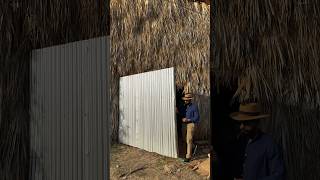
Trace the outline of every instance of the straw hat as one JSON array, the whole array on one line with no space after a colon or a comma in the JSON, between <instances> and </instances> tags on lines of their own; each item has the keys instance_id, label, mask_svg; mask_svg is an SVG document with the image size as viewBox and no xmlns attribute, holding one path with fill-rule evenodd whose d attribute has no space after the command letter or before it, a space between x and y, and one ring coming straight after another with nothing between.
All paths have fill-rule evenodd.
<instances>
[{"instance_id":1,"label":"straw hat","mask_svg":"<svg viewBox=\"0 0 320 180\"><path fill-rule=\"evenodd\" d=\"M182 100L192 100L193 98L191 93L187 93L183 96L185 97L182 97Z\"/></svg>"},{"instance_id":2,"label":"straw hat","mask_svg":"<svg viewBox=\"0 0 320 180\"><path fill-rule=\"evenodd\" d=\"M249 103L247 104L241 104L239 108L239 112L235 112L230 114L230 117L235 120L240 121L247 121L252 120L261 119L271 116L268 114L261 114L260 110L259 109L259 105L256 103Z\"/></svg>"}]
</instances>

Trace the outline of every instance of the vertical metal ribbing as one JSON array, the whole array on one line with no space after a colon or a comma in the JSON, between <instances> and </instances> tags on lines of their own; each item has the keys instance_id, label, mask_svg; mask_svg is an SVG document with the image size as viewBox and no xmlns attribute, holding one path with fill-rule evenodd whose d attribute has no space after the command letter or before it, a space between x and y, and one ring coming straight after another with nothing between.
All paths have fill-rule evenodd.
<instances>
[{"instance_id":1,"label":"vertical metal ribbing","mask_svg":"<svg viewBox=\"0 0 320 180\"><path fill-rule=\"evenodd\" d=\"M106 66L108 60L107 51L107 37L102 37L93 39L71 43L59 46L50 47L33 51L32 56L32 63L30 67L31 107L30 141L31 143L30 179L35 180L42 179L46 180L65 179L79 180L90 179L102 179L107 177L108 171L108 164L105 160L109 158L105 151L108 146L108 134L107 123L108 119L107 94L107 80L109 75Z\"/></svg>"}]
</instances>

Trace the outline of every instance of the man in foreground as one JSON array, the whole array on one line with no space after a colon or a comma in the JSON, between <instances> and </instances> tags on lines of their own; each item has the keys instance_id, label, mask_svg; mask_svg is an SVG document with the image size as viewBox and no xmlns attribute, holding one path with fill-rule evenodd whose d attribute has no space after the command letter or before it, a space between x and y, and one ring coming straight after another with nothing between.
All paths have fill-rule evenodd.
<instances>
[{"instance_id":1,"label":"man in foreground","mask_svg":"<svg viewBox=\"0 0 320 180\"><path fill-rule=\"evenodd\" d=\"M280 149L273 140L271 136L263 133L259 127L259 123L261 119L264 119L270 115L266 114L261 114L258 108L258 104L254 103L250 103L246 104L240 104L239 112L231 113L231 118L239 122L240 124L241 133L246 136L249 140L246 146L244 156L242 174L237 175L234 180L283 180L284 176L284 166L282 156Z\"/></svg>"}]
</instances>

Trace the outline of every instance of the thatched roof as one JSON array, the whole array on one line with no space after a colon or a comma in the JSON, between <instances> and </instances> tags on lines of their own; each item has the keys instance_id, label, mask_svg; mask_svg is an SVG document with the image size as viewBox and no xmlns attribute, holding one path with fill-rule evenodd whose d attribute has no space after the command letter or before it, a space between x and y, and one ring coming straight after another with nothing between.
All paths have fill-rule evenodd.
<instances>
[{"instance_id":1,"label":"thatched roof","mask_svg":"<svg viewBox=\"0 0 320 180\"><path fill-rule=\"evenodd\" d=\"M212 0L191 0L189 1L198 2L205 3L209 5L210 5L211 1Z\"/></svg>"},{"instance_id":2,"label":"thatched roof","mask_svg":"<svg viewBox=\"0 0 320 180\"><path fill-rule=\"evenodd\" d=\"M218 0L216 8L217 15L214 19L214 27L216 42L215 56L213 60L213 70L216 84L227 86L239 81L238 91L236 95L242 101L255 99L266 105L266 109L273 113L272 120L266 123L267 127L284 149L284 153L287 167L288 180L306 179L320 179L319 166L319 151L320 123L319 119L320 101L320 82L318 78L320 74L320 36L319 32L320 24L320 2L316 0L307 0L303 1L297 0L290 1L284 0L263 0L259 1L251 0L246 1Z\"/></svg>"},{"instance_id":3,"label":"thatched roof","mask_svg":"<svg viewBox=\"0 0 320 180\"><path fill-rule=\"evenodd\" d=\"M195 3L188 0L167 0L163 1L155 0L139 0L135 1L117 0L111 0L111 35L112 51L111 55L112 63L111 67L112 77L111 98L112 96L112 119L113 139L117 139L118 125L118 110L119 102L118 98L119 90L119 77L127 75L165 68L172 67L176 68L176 82L179 87L184 87L189 81L191 85L190 91L200 96L208 96L210 92L209 87L209 35L210 33L209 6L203 3Z\"/></svg>"},{"instance_id":4,"label":"thatched roof","mask_svg":"<svg viewBox=\"0 0 320 180\"><path fill-rule=\"evenodd\" d=\"M57 1L45 0L8 1L0 1L0 104L0 117L0 175L1 179L24 179L28 177L29 139L29 67L30 53L32 49L44 47L98 36L105 35L108 30L106 5L104 1L88 0L83 1L75 0L62 0Z\"/></svg>"},{"instance_id":5,"label":"thatched roof","mask_svg":"<svg viewBox=\"0 0 320 180\"><path fill-rule=\"evenodd\" d=\"M238 80L239 76L243 81L241 84L242 89L240 93L242 98L245 98L248 93L252 93L255 98L264 99L270 103L274 98L283 103L290 105L297 105L302 104L310 108L320 108L320 81L317 80L320 74L320 52L319 35L318 30L320 26L319 21L320 1L314 0L298 1L300 0L290 1L281 0L279 1L271 1L267 0L261 1L235 1L228 0L224 1L217 1L217 16L215 24L217 35L217 54L214 73L219 73L220 80L227 83L231 80Z\"/></svg>"}]
</instances>

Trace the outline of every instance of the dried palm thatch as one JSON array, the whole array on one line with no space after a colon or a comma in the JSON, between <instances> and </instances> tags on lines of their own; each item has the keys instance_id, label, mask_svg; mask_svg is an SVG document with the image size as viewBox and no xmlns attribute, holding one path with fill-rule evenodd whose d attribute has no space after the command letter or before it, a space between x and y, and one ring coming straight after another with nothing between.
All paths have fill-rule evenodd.
<instances>
[{"instance_id":1,"label":"dried palm thatch","mask_svg":"<svg viewBox=\"0 0 320 180\"><path fill-rule=\"evenodd\" d=\"M28 0L22 1L14 0L10 1L6 0L0 0L0 104L0 179L8 180L15 179L25 179L28 177L29 149L29 99L30 95L29 88L29 66L30 54L32 49L84 39L105 35L108 30L106 11L108 2L104 1L86 0L82 1L74 0L61 0L57 1L41 0Z\"/></svg>"},{"instance_id":2,"label":"dried palm thatch","mask_svg":"<svg viewBox=\"0 0 320 180\"><path fill-rule=\"evenodd\" d=\"M217 0L216 15L214 22L216 45L214 63L212 64L216 84L227 86L238 81L238 90L235 96L242 102L253 100L257 100L264 104L267 111L272 111L273 119L265 124L284 149L284 156L286 160L288 179L292 180L305 179L320 179L320 157L320 147L317 139L320 135L320 123L319 119L320 105L320 82L318 78L320 74L320 36L318 31L320 23L320 2L316 0L291 0L249 0L245 1L227 0Z\"/></svg>"},{"instance_id":3,"label":"dried palm thatch","mask_svg":"<svg viewBox=\"0 0 320 180\"><path fill-rule=\"evenodd\" d=\"M203 3L194 3L187 0L165 0L161 1L155 0L135 0L131 1L119 0L110 0L111 20L111 39L112 47L111 58L112 86L111 90L112 108L112 139L116 141L118 136L119 77L154 70L171 67L176 67L176 85L181 88L186 85L189 80L191 86L190 91L197 95L200 107L198 108L203 110L202 114L203 122L209 122L209 62L209 29L210 27L209 6ZM209 129L207 123L203 132L207 139Z\"/></svg>"}]
</instances>

